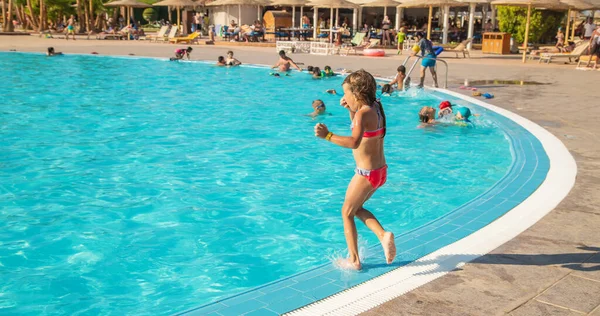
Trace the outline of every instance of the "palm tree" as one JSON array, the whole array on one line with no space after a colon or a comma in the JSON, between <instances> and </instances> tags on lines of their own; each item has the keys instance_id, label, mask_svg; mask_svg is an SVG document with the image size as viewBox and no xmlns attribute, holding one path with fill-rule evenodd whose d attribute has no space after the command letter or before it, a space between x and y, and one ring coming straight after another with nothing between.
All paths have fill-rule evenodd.
<instances>
[{"instance_id":1,"label":"palm tree","mask_svg":"<svg viewBox=\"0 0 600 316\"><path fill-rule=\"evenodd\" d=\"M6 2L5 4L4 0L0 0L0 2L2 13L2 28L3 32L7 32L6 19L7 15L6 14Z\"/></svg>"},{"instance_id":2,"label":"palm tree","mask_svg":"<svg viewBox=\"0 0 600 316\"><path fill-rule=\"evenodd\" d=\"M13 0L8 0L8 16L4 16L5 24L7 26L6 29L7 32L14 32L14 26L12 22L13 14Z\"/></svg>"}]
</instances>

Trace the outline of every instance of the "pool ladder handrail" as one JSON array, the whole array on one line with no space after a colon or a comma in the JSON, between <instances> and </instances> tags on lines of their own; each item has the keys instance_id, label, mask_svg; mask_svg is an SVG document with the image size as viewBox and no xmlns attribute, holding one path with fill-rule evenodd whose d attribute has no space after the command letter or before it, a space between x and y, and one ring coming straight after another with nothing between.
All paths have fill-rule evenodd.
<instances>
[{"instance_id":1,"label":"pool ladder handrail","mask_svg":"<svg viewBox=\"0 0 600 316\"><path fill-rule=\"evenodd\" d=\"M445 80L443 88L447 89L448 68L448 65L446 61L442 59L438 58L433 58L415 55L416 56L410 55L405 59L405 60L402 65L405 66L412 57L416 57L417 58L410 68L406 74L406 76L403 83L403 87L406 83L406 81L410 76L411 72L412 72L419 61L420 60L424 58L429 59L435 59L436 61L440 61L446 66L445 69ZM436 63L436 67L437 69L437 65Z\"/></svg>"}]
</instances>

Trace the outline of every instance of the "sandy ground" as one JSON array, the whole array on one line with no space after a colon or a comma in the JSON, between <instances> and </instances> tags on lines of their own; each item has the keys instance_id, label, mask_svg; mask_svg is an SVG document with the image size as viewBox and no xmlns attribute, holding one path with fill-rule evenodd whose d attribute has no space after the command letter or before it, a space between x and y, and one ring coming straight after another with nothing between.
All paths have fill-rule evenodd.
<instances>
[{"instance_id":1,"label":"sandy ground","mask_svg":"<svg viewBox=\"0 0 600 316\"><path fill-rule=\"evenodd\" d=\"M578 175L575 187L566 199L553 211L521 235L487 255L439 279L370 311L366 315L560 315L600 315L600 159L600 146L597 142L600 130L599 89L600 71L575 71L575 64L565 65L563 60L548 65L532 62L521 64L519 56L484 56L474 51L472 59L456 59L453 54L442 54L448 62L448 89L468 93L457 88L466 80L519 80L540 82L544 85L519 85L491 84L480 87L480 91L493 93L496 97L490 103L507 109L525 117L544 127L564 142L575 158L578 165ZM44 52L49 45L65 53L86 53L97 52L102 55L126 55L170 57L174 49L185 45L156 44L134 41L116 41L45 39L34 36L0 36L0 51L14 50ZM390 57L380 58L325 56L298 54L290 55L293 59L306 65L331 65L333 69L343 68L355 70L361 68L383 76L393 76L396 67L406 58L389 51ZM243 63L272 64L278 59L274 48L237 47L230 47ZM229 47L197 45L191 59L212 60L226 53ZM439 66L440 84L443 84L443 66ZM15 75L3 69L0 73L4 75Z\"/></svg>"}]
</instances>

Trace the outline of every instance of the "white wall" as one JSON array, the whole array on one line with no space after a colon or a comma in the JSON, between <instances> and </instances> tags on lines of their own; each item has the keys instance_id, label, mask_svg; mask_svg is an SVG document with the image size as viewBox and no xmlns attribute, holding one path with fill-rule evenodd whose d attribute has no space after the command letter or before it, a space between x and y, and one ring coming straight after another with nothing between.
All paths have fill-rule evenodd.
<instances>
[{"instance_id":1,"label":"white wall","mask_svg":"<svg viewBox=\"0 0 600 316\"><path fill-rule=\"evenodd\" d=\"M211 9L210 16L211 24L229 25L230 21L233 19L239 24L240 19L238 5L229 6L229 17L227 14L227 7L223 6L221 7L212 7ZM250 25L258 18L257 6L251 6L241 5L241 20L242 24ZM261 14L265 10L261 7ZM261 18L262 21L262 15Z\"/></svg>"}]
</instances>

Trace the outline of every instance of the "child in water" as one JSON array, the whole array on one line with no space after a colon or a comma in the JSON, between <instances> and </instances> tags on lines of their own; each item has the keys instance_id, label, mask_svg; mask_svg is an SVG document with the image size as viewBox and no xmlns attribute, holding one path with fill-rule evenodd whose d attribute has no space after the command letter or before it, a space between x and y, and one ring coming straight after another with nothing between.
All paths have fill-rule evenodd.
<instances>
[{"instance_id":1,"label":"child in water","mask_svg":"<svg viewBox=\"0 0 600 316\"><path fill-rule=\"evenodd\" d=\"M313 112L307 115L312 117L314 117L313 118L317 116L326 114L325 111L326 111L326 107L323 101L319 99L315 100L312 103Z\"/></svg>"},{"instance_id":2,"label":"child in water","mask_svg":"<svg viewBox=\"0 0 600 316\"><path fill-rule=\"evenodd\" d=\"M225 66L227 65L226 62L225 58L223 56L219 56L216 64L218 66Z\"/></svg>"},{"instance_id":3,"label":"child in water","mask_svg":"<svg viewBox=\"0 0 600 316\"><path fill-rule=\"evenodd\" d=\"M62 52L55 52L55 49L52 47L48 47L47 50L47 56L51 56L62 55Z\"/></svg>"},{"instance_id":4,"label":"child in water","mask_svg":"<svg viewBox=\"0 0 600 316\"><path fill-rule=\"evenodd\" d=\"M470 122L469 117L471 117L472 114L469 108L463 107L458 107L456 110L455 119L456 121L460 121L468 123Z\"/></svg>"},{"instance_id":5,"label":"child in water","mask_svg":"<svg viewBox=\"0 0 600 316\"><path fill-rule=\"evenodd\" d=\"M448 116L450 116L453 112L452 107L454 106L448 101L442 101L439 105L439 109L438 118L442 118Z\"/></svg>"},{"instance_id":6,"label":"child in water","mask_svg":"<svg viewBox=\"0 0 600 316\"><path fill-rule=\"evenodd\" d=\"M334 89L329 89L325 91L327 92L326 93L334 95L337 95L337 91Z\"/></svg>"},{"instance_id":7,"label":"child in water","mask_svg":"<svg viewBox=\"0 0 600 316\"><path fill-rule=\"evenodd\" d=\"M382 95L385 95L390 96L393 91L392 85L388 84L383 85L383 86L381 91Z\"/></svg>"},{"instance_id":8,"label":"child in water","mask_svg":"<svg viewBox=\"0 0 600 316\"><path fill-rule=\"evenodd\" d=\"M227 57L226 62L225 60L226 65L231 66L237 66L242 64L240 61L233 57L234 53L231 50L227 52Z\"/></svg>"},{"instance_id":9,"label":"child in water","mask_svg":"<svg viewBox=\"0 0 600 316\"><path fill-rule=\"evenodd\" d=\"M401 65L397 68L397 73L395 77L395 78L388 84L392 86L395 85L397 86L399 90L403 90L405 91L409 89L410 87L410 77L406 77L406 70L405 66Z\"/></svg>"},{"instance_id":10,"label":"child in water","mask_svg":"<svg viewBox=\"0 0 600 316\"><path fill-rule=\"evenodd\" d=\"M312 75L313 73L313 79L320 79L324 77L322 72L321 71L319 67L314 67L313 70Z\"/></svg>"},{"instance_id":11,"label":"child in water","mask_svg":"<svg viewBox=\"0 0 600 316\"><path fill-rule=\"evenodd\" d=\"M191 53L193 49L192 47L188 47L187 49L183 49L183 48L175 50L175 57L174 57L170 59L171 61L180 60L184 58L185 57L187 57L188 61L190 58L190 53Z\"/></svg>"},{"instance_id":12,"label":"child in water","mask_svg":"<svg viewBox=\"0 0 600 316\"><path fill-rule=\"evenodd\" d=\"M426 106L424 108L423 106L419 112L419 119L421 123L421 127L425 126L430 125L436 124L435 117L435 112L436 112L435 108Z\"/></svg>"},{"instance_id":13,"label":"child in water","mask_svg":"<svg viewBox=\"0 0 600 316\"><path fill-rule=\"evenodd\" d=\"M325 66L324 71L324 75L327 77L335 76L335 74L332 70L330 66Z\"/></svg>"}]
</instances>

